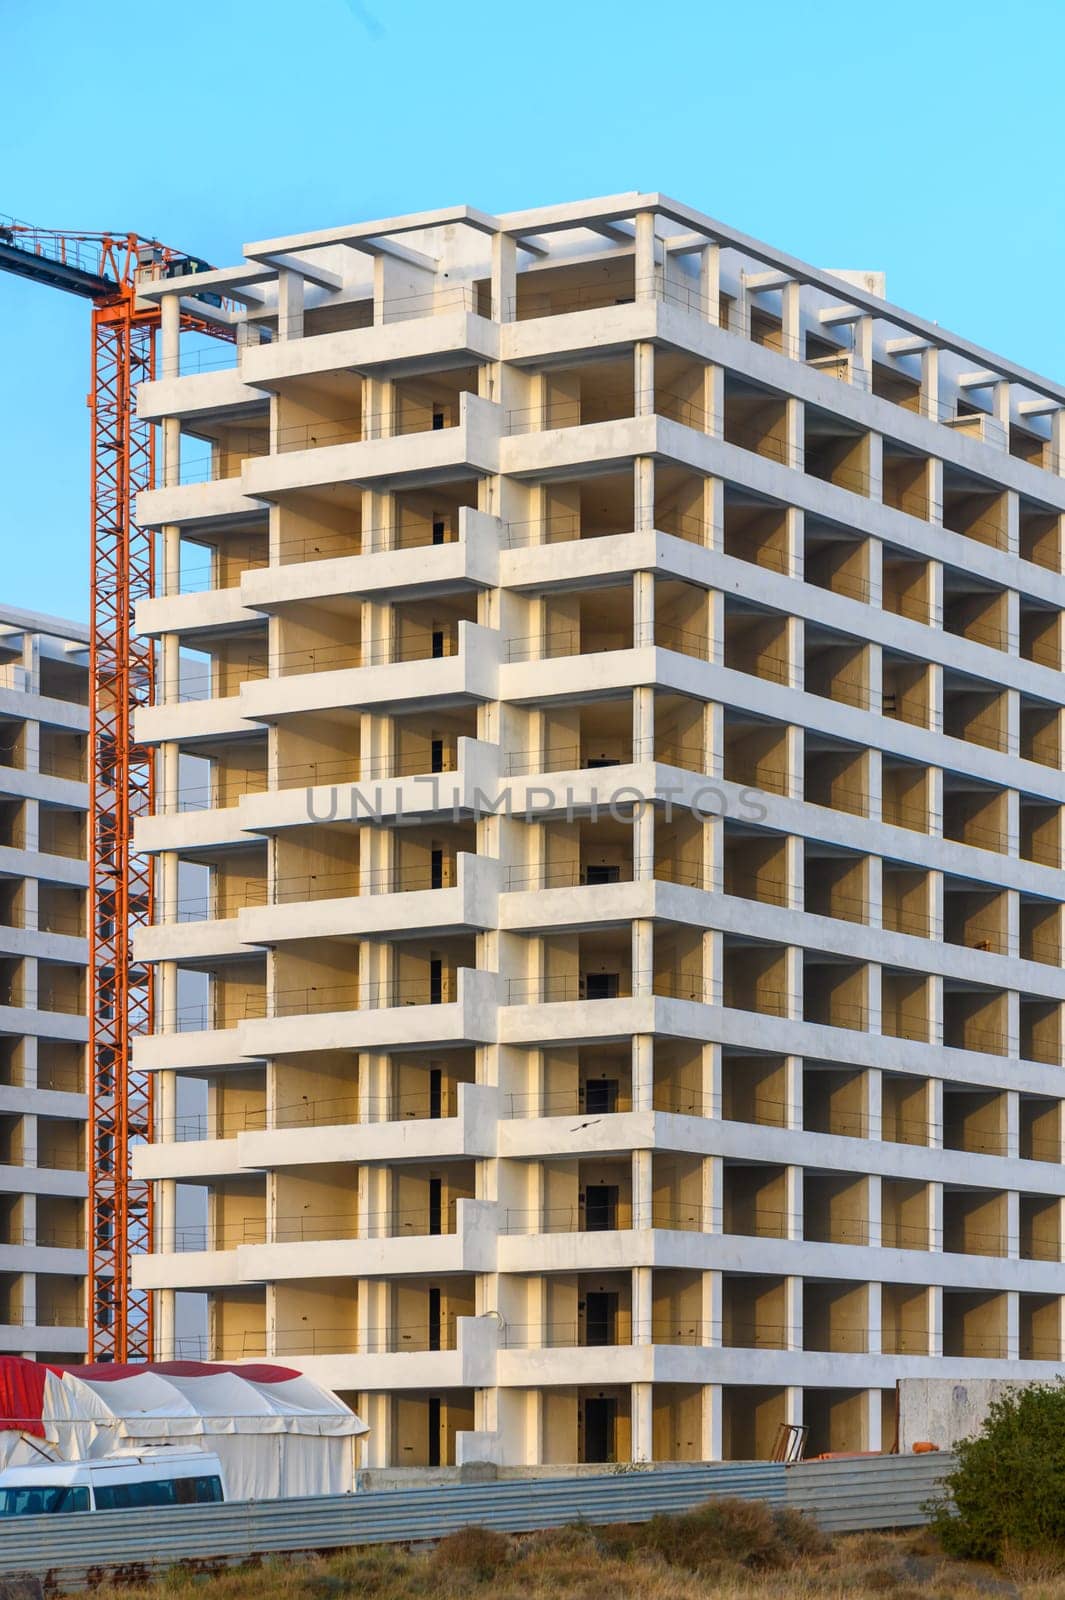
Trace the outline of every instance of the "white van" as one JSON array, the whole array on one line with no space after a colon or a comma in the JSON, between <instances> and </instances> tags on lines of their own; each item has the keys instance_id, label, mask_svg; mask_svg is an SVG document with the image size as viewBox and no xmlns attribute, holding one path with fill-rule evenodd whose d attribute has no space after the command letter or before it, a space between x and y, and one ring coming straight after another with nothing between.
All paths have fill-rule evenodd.
<instances>
[{"instance_id":1,"label":"white van","mask_svg":"<svg viewBox=\"0 0 1065 1600\"><path fill-rule=\"evenodd\" d=\"M216 1455L198 1450L182 1450L165 1447L120 1453L94 1460L34 1464L0 1471L0 1518L6 1517L212 1503L223 1502L225 1495L221 1463Z\"/></svg>"}]
</instances>

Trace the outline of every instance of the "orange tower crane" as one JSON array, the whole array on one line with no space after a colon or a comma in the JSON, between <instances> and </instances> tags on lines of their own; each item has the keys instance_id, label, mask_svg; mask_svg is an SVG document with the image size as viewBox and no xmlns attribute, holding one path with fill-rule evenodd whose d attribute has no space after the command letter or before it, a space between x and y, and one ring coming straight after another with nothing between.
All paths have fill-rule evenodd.
<instances>
[{"instance_id":1,"label":"orange tower crane","mask_svg":"<svg viewBox=\"0 0 1065 1600\"><path fill-rule=\"evenodd\" d=\"M134 713L152 702L155 679L155 648L134 631L135 606L154 591L154 535L137 522L136 496L155 484L155 430L136 416L136 385L154 378L159 308L138 298L137 284L208 268L208 263L136 235L48 230L0 219L0 270L86 298L92 304L91 471L90 815L90 961L91 983L90 1039L89 1290L87 1309L90 1359L102 1362L148 1360L153 1356L151 1297L131 1285L131 1258L151 1247L152 1219L151 1185L132 1174L132 1151L152 1136L151 1079L132 1070L132 1040L152 1027L152 973L133 958L133 931L152 919L153 877L151 860L134 847L135 820L151 810L154 783L152 754L134 741ZM183 308L181 326L231 339L227 328Z\"/></svg>"}]
</instances>

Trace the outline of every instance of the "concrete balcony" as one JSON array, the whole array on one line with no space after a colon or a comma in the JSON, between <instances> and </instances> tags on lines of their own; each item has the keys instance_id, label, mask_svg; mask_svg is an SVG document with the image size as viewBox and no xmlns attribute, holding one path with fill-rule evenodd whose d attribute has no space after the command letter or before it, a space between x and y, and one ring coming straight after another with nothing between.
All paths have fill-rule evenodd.
<instances>
[{"instance_id":1,"label":"concrete balcony","mask_svg":"<svg viewBox=\"0 0 1065 1600\"><path fill-rule=\"evenodd\" d=\"M242 357L241 374L243 382L265 391L280 391L290 379L355 370L364 371L400 369L412 363L425 370L430 366L452 366L499 360L499 327L474 313L468 286L451 291L445 288L437 296L416 296L404 316L402 301L392 301L394 319L371 327L301 337L248 348Z\"/></svg>"},{"instance_id":2,"label":"concrete balcony","mask_svg":"<svg viewBox=\"0 0 1065 1600\"><path fill-rule=\"evenodd\" d=\"M285 787L243 796L240 805L241 828L246 832L268 834L292 827L305 827L309 821L324 822L402 817L406 820L474 816L487 797L496 795L499 783L499 747L474 739L459 736L450 770L397 772L392 762L381 773L359 768L355 760L304 764L285 773Z\"/></svg>"},{"instance_id":3,"label":"concrete balcony","mask_svg":"<svg viewBox=\"0 0 1065 1600\"><path fill-rule=\"evenodd\" d=\"M386 482L392 487L412 487L427 481L441 482L499 472L499 437L503 422L501 407L470 393L461 394L458 425L449 428L305 448L291 448L282 453L248 459L244 464L241 486L250 506L257 500L276 500L288 493L325 488L340 484L370 487Z\"/></svg>"},{"instance_id":4,"label":"concrete balcony","mask_svg":"<svg viewBox=\"0 0 1065 1600\"><path fill-rule=\"evenodd\" d=\"M241 581L240 600L248 616L282 610L288 605L356 594L416 598L422 593L437 595L473 587L492 587L498 583L498 548L501 528L498 519L464 506L460 508L458 539L436 545L429 543L379 548L367 534L360 554L291 562L247 572Z\"/></svg>"},{"instance_id":5,"label":"concrete balcony","mask_svg":"<svg viewBox=\"0 0 1065 1600\"><path fill-rule=\"evenodd\" d=\"M499 563L501 583L507 588L542 591L596 581L630 582L632 572L644 570L686 577L699 561L687 554L693 547L665 533L625 531L580 536L579 517L565 519L560 529L550 523L509 524L503 531Z\"/></svg>"},{"instance_id":6,"label":"concrete balcony","mask_svg":"<svg viewBox=\"0 0 1065 1600\"><path fill-rule=\"evenodd\" d=\"M457 1116L346 1123L300 1127L289 1126L239 1133L236 1140L241 1167L251 1170L268 1171L294 1165L307 1166L319 1163L395 1163L495 1156L497 1090L484 1085L462 1084L458 1086L458 1111Z\"/></svg>"},{"instance_id":7,"label":"concrete balcony","mask_svg":"<svg viewBox=\"0 0 1065 1600\"><path fill-rule=\"evenodd\" d=\"M261 411L264 397L255 389L247 386L242 368L250 349L242 355L233 346L223 351L212 351L208 359L219 359L227 363L217 368L196 371L194 366L183 372L168 373L154 381L139 385L137 391L137 416L143 420L158 421L170 417L193 418L219 412L238 413L246 407Z\"/></svg>"},{"instance_id":8,"label":"concrete balcony","mask_svg":"<svg viewBox=\"0 0 1065 1600\"><path fill-rule=\"evenodd\" d=\"M605 470L629 465L635 457L660 454L659 418L648 415L622 417L614 420L540 429L508 435L499 441L499 471L509 476L534 478L564 468Z\"/></svg>"},{"instance_id":9,"label":"concrete balcony","mask_svg":"<svg viewBox=\"0 0 1065 1600\"><path fill-rule=\"evenodd\" d=\"M238 1149L237 1138L181 1138L165 1137L165 1141L135 1147L132 1158L135 1178L148 1181L169 1180L196 1183L208 1179L239 1175L247 1169ZM169 1132L163 1128L164 1136Z\"/></svg>"},{"instance_id":10,"label":"concrete balcony","mask_svg":"<svg viewBox=\"0 0 1065 1600\"><path fill-rule=\"evenodd\" d=\"M282 1279L425 1276L438 1276L495 1271L495 1205L463 1198L456 1202L454 1232L438 1233L421 1232L377 1237L298 1238L287 1242L234 1242L231 1248L199 1248L211 1239L206 1229L186 1229L174 1236L179 1245L184 1242L192 1248L163 1249L135 1259L134 1282L141 1289L201 1289L273 1283ZM252 1234L264 1230L266 1224L257 1221L247 1229Z\"/></svg>"},{"instance_id":11,"label":"concrete balcony","mask_svg":"<svg viewBox=\"0 0 1065 1600\"><path fill-rule=\"evenodd\" d=\"M405 660L388 659L388 652L382 647L379 660L356 647L324 647L320 657L309 651L309 670L248 681L242 686L239 704L247 728L256 722L269 723L291 716L357 706L418 707L426 710L471 700L495 700L498 656L498 633L474 623L459 621L455 653L434 659L429 653ZM332 668L330 661L348 657L348 664Z\"/></svg>"},{"instance_id":12,"label":"concrete balcony","mask_svg":"<svg viewBox=\"0 0 1065 1600\"><path fill-rule=\"evenodd\" d=\"M671 1004L650 995L636 997L622 996L607 1000L578 999L576 982L571 989L544 990L532 983L523 986L520 981L513 985L500 1008L498 1025L500 1042L519 1044L554 1043L586 1044L593 1041L621 1039L627 1035L674 1031L684 1033L683 1027L669 1029L660 1008Z\"/></svg>"},{"instance_id":13,"label":"concrete balcony","mask_svg":"<svg viewBox=\"0 0 1065 1600\"><path fill-rule=\"evenodd\" d=\"M0 1192L42 1195L65 1198L84 1199L88 1193L88 1178L85 1169L18 1165L0 1165Z\"/></svg>"},{"instance_id":14,"label":"concrete balcony","mask_svg":"<svg viewBox=\"0 0 1065 1600\"><path fill-rule=\"evenodd\" d=\"M150 745L166 742L177 742L187 747L202 743L234 738L259 732L256 723L244 720L245 705L242 694L215 698L201 698L143 707L135 714L135 736L138 742Z\"/></svg>"},{"instance_id":15,"label":"concrete balcony","mask_svg":"<svg viewBox=\"0 0 1065 1600\"><path fill-rule=\"evenodd\" d=\"M39 1273L75 1276L83 1276L89 1268L86 1249L42 1244L5 1245L0 1242L0 1272L23 1273Z\"/></svg>"},{"instance_id":16,"label":"concrete balcony","mask_svg":"<svg viewBox=\"0 0 1065 1600\"><path fill-rule=\"evenodd\" d=\"M195 961L224 960L238 955L254 953L241 941L237 917L215 919L189 920L173 920L135 929L133 943L135 959L147 963L163 961Z\"/></svg>"},{"instance_id":17,"label":"concrete balcony","mask_svg":"<svg viewBox=\"0 0 1065 1600\"><path fill-rule=\"evenodd\" d=\"M431 1234L427 1231L381 1237L346 1237L239 1245L233 1253L237 1257L239 1282L267 1283L289 1278L302 1279L310 1276L322 1278L437 1276L493 1271L496 1267L495 1205L463 1198L455 1203L456 1220L453 1232Z\"/></svg>"},{"instance_id":18,"label":"concrete balcony","mask_svg":"<svg viewBox=\"0 0 1065 1600\"><path fill-rule=\"evenodd\" d=\"M84 1043L88 1038L88 1018L84 1009L65 1011L43 1010L29 1003L0 1005L0 1035L24 1035Z\"/></svg>"},{"instance_id":19,"label":"concrete balcony","mask_svg":"<svg viewBox=\"0 0 1065 1600\"><path fill-rule=\"evenodd\" d=\"M274 903L240 910L237 920L240 946L273 946L286 941L326 937L380 937L482 930L495 926L498 891L498 861L461 852L456 857L457 883L452 887L428 888L428 870L419 870L405 889L401 870L389 875L387 882L396 881L396 891L370 889L361 893L357 873L349 879L297 880L286 886L278 886Z\"/></svg>"},{"instance_id":20,"label":"concrete balcony","mask_svg":"<svg viewBox=\"0 0 1065 1600\"><path fill-rule=\"evenodd\" d=\"M140 525L151 527L170 525L189 527L207 523L218 526L228 523L245 522L262 513L265 508L247 493L239 476L199 482L179 483L142 492L137 498L137 514Z\"/></svg>"},{"instance_id":21,"label":"concrete balcony","mask_svg":"<svg viewBox=\"0 0 1065 1600\"><path fill-rule=\"evenodd\" d=\"M173 1031L156 1033L139 1037L133 1043L133 1070L147 1072L158 1070L192 1071L248 1065L248 1060L238 1026L210 1027L196 1015L180 1019L184 1026Z\"/></svg>"},{"instance_id":22,"label":"concrete balcony","mask_svg":"<svg viewBox=\"0 0 1065 1600\"><path fill-rule=\"evenodd\" d=\"M173 809L163 809L156 815L137 819L135 826L135 844L137 849L149 854L165 850L193 850L245 843L241 818L242 814L237 805L208 806L206 793L201 804L191 805L186 809L175 804Z\"/></svg>"},{"instance_id":23,"label":"concrete balcony","mask_svg":"<svg viewBox=\"0 0 1065 1600\"><path fill-rule=\"evenodd\" d=\"M454 1000L428 1004L428 982L406 997L397 987L387 987L375 1006L357 1010L354 994L338 1005L327 989L285 997L285 1007L293 1007L291 1013L246 1021L239 1028L241 1051L246 1057L275 1056L318 1050L391 1050L492 1042L495 1037L497 974L490 972L459 968L456 979Z\"/></svg>"},{"instance_id":24,"label":"concrete balcony","mask_svg":"<svg viewBox=\"0 0 1065 1600\"><path fill-rule=\"evenodd\" d=\"M422 1350L369 1353L360 1352L306 1355L297 1350L289 1351L279 1346L274 1359L298 1361L299 1370L311 1379L341 1391L430 1391L449 1388L482 1388L496 1385L498 1328L494 1317L458 1317L455 1322L455 1348L436 1351Z\"/></svg>"},{"instance_id":25,"label":"concrete balcony","mask_svg":"<svg viewBox=\"0 0 1065 1600\"><path fill-rule=\"evenodd\" d=\"M241 1277L238 1264L238 1251L234 1249L158 1250L151 1254L134 1256L132 1266L133 1286L140 1290L206 1290L234 1286L257 1280Z\"/></svg>"},{"instance_id":26,"label":"concrete balcony","mask_svg":"<svg viewBox=\"0 0 1065 1600\"><path fill-rule=\"evenodd\" d=\"M249 606L238 585L227 588L185 592L159 596L140 601L136 607L135 622L137 632L146 636L158 636L165 633L204 633L213 630L225 631L261 622L261 615Z\"/></svg>"},{"instance_id":27,"label":"concrete balcony","mask_svg":"<svg viewBox=\"0 0 1065 1600\"><path fill-rule=\"evenodd\" d=\"M30 1349L40 1357L54 1357L65 1358L84 1355L87 1347L87 1335L84 1325L66 1326L40 1325L31 1322L17 1325L0 1324L0 1354L18 1354Z\"/></svg>"},{"instance_id":28,"label":"concrete balcony","mask_svg":"<svg viewBox=\"0 0 1065 1600\"><path fill-rule=\"evenodd\" d=\"M88 860L81 856L56 855L42 851L27 851L14 846L2 845L0 849L0 876L44 878L54 882L80 888L87 888L89 880Z\"/></svg>"},{"instance_id":29,"label":"concrete balcony","mask_svg":"<svg viewBox=\"0 0 1065 1600\"><path fill-rule=\"evenodd\" d=\"M571 649L550 640L512 640L505 648L512 653L512 659L499 667L499 694L502 699L516 703L534 703L553 698L583 698L630 689L635 685L661 684L671 687L670 677L659 675L659 657L664 653L649 645L624 645L614 649L583 650L574 635ZM528 651L528 658L514 659L514 654Z\"/></svg>"}]
</instances>

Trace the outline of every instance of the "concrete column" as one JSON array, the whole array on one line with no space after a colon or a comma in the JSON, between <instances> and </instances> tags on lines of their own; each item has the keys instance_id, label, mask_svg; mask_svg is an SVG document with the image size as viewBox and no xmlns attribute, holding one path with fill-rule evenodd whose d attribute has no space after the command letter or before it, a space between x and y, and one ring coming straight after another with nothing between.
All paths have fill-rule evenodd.
<instances>
[{"instance_id":1,"label":"concrete column","mask_svg":"<svg viewBox=\"0 0 1065 1600\"><path fill-rule=\"evenodd\" d=\"M883 1139L883 1101L882 1097L883 1075L879 1068L868 1068L865 1073L865 1108L866 1128L865 1137L870 1140L879 1141Z\"/></svg>"},{"instance_id":2,"label":"concrete column","mask_svg":"<svg viewBox=\"0 0 1065 1600\"><path fill-rule=\"evenodd\" d=\"M785 630L787 657L787 686L801 690L804 686L805 664L805 623L803 618L791 616L786 619Z\"/></svg>"},{"instance_id":3,"label":"concrete column","mask_svg":"<svg viewBox=\"0 0 1065 1600\"><path fill-rule=\"evenodd\" d=\"M783 1236L793 1241L802 1241L804 1233L804 1168L792 1165L786 1168L785 1177L786 1212Z\"/></svg>"},{"instance_id":4,"label":"concrete column","mask_svg":"<svg viewBox=\"0 0 1065 1600\"><path fill-rule=\"evenodd\" d=\"M718 1269L701 1273L700 1334L699 1343L706 1348L721 1349L723 1334L722 1299L722 1273Z\"/></svg>"},{"instance_id":5,"label":"concrete column","mask_svg":"<svg viewBox=\"0 0 1065 1600\"><path fill-rule=\"evenodd\" d=\"M1019 555L1020 541L1020 497L1016 490L1008 490L1006 500L1006 542L1005 549L1008 554L1015 556Z\"/></svg>"},{"instance_id":6,"label":"concrete column","mask_svg":"<svg viewBox=\"0 0 1065 1600\"><path fill-rule=\"evenodd\" d=\"M654 758L654 689L650 686L637 685L633 691L633 756L635 762L651 762Z\"/></svg>"},{"instance_id":7,"label":"concrete column","mask_svg":"<svg viewBox=\"0 0 1065 1600\"><path fill-rule=\"evenodd\" d=\"M302 338L304 329L304 280L300 274L283 268L278 275L278 337L280 341Z\"/></svg>"},{"instance_id":8,"label":"concrete column","mask_svg":"<svg viewBox=\"0 0 1065 1600\"><path fill-rule=\"evenodd\" d=\"M651 571L638 571L633 574L633 608L634 642L637 647L654 643L655 605L655 574Z\"/></svg>"},{"instance_id":9,"label":"concrete column","mask_svg":"<svg viewBox=\"0 0 1065 1600\"><path fill-rule=\"evenodd\" d=\"M923 415L935 419L939 418L939 349L933 346L926 346L921 352L921 409Z\"/></svg>"},{"instance_id":10,"label":"concrete column","mask_svg":"<svg viewBox=\"0 0 1065 1600\"><path fill-rule=\"evenodd\" d=\"M705 1461L721 1461L723 1452L723 1438L722 1419L723 1405L721 1384L708 1384L703 1387L702 1414L701 1459Z\"/></svg>"},{"instance_id":11,"label":"concrete column","mask_svg":"<svg viewBox=\"0 0 1065 1600\"><path fill-rule=\"evenodd\" d=\"M176 1292L172 1290L155 1291L154 1302L154 1342L155 1350L154 1359L161 1361L170 1361L176 1358ZM91 1295L91 1285L87 1284L86 1292Z\"/></svg>"},{"instance_id":12,"label":"concrete column","mask_svg":"<svg viewBox=\"0 0 1065 1600\"><path fill-rule=\"evenodd\" d=\"M798 1276L787 1276L784 1281L785 1326L782 1344L787 1351L802 1351L804 1335L803 1292L803 1278Z\"/></svg>"},{"instance_id":13,"label":"concrete column","mask_svg":"<svg viewBox=\"0 0 1065 1600\"><path fill-rule=\"evenodd\" d=\"M944 1089L943 1080L938 1078L928 1078L927 1083L926 1108L926 1118L928 1129L928 1147L934 1149L942 1149L944 1133Z\"/></svg>"},{"instance_id":14,"label":"concrete column","mask_svg":"<svg viewBox=\"0 0 1065 1600\"><path fill-rule=\"evenodd\" d=\"M722 1114L722 1062L721 1045L716 1043L703 1044L701 1055L701 1096L703 1116L714 1119L720 1119Z\"/></svg>"},{"instance_id":15,"label":"concrete column","mask_svg":"<svg viewBox=\"0 0 1065 1600\"><path fill-rule=\"evenodd\" d=\"M634 1035L632 1039L631 1065L632 1071L632 1106L634 1111L647 1111L653 1108L654 1072L654 1035Z\"/></svg>"},{"instance_id":16,"label":"concrete column","mask_svg":"<svg viewBox=\"0 0 1065 1600\"><path fill-rule=\"evenodd\" d=\"M653 1302L653 1276L651 1267L637 1267L632 1269L631 1280L632 1322L632 1341L634 1345L648 1345L652 1344Z\"/></svg>"},{"instance_id":17,"label":"concrete column","mask_svg":"<svg viewBox=\"0 0 1065 1600\"><path fill-rule=\"evenodd\" d=\"M704 542L707 548L717 551L722 551L724 547L724 487L723 480L715 478L705 478L703 485L703 503L702 508L704 527Z\"/></svg>"},{"instance_id":18,"label":"concrete column","mask_svg":"<svg viewBox=\"0 0 1065 1600\"><path fill-rule=\"evenodd\" d=\"M867 1242L870 1247L879 1248L882 1244L882 1177L877 1174L871 1174L866 1177L866 1203L868 1215L867 1224Z\"/></svg>"},{"instance_id":19,"label":"concrete column","mask_svg":"<svg viewBox=\"0 0 1065 1600\"><path fill-rule=\"evenodd\" d=\"M1018 1191L1008 1190L1005 1195L1006 1254L1011 1259L1020 1259L1020 1195Z\"/></svg>"},{"instance_id":20,"label":"concrete column","mask_svg":"<svg viewBox=\"0 0 1065 1600\"><path fill-rule=\"evenodd\" d=\"M645 1148L632 1151L632 1202L633 1230L640 1231L652 1228L653 1217L653 1151Z\"/></svg>"},{"instance_id":21,"label":"concrete column","mask_svg":"<svg viewBox=\"0 0 1065 1600\"><path fill-rule=\"evenodd\" d=\"M879 1452L882 1448L882 1408L881 1391L877 1388L865 1390L864 1395L865 1414L863 1421L864 1448L871 1452Z\"/></svg>"},{"instance_id":22,"label":"concrete column","mask_svg":"<svg viewBox=\"0 0 1065 1600\"><path fill-rule=\"evenodd\" d=\"M178 294L172 293L163 296L160 302L161 332L161 374L164 379L175 377L180 374L180 298Z\"/></svg>"},{"instance_id":23,"label":"concrete column","mask_svg":"<svg viewBox=\"0 0 1065 1600\"><path fill-rule=\"evenodd\" d=\"M653 531L654 523L654 487L655 479L653 457L638 457L634 464L634 531L644 533Z\"/></svg>"},{"instance_id":24,"label":"concrete column","mask_svg":"<svg viewBox=\"0 0 1065 1600\"><path fill-rule=\"evenodd\" d=\"M878 1355L882 1353L882 1284L878 1282L870 1282L867 1286L867 1354Z\"/></svg>"},{"instance_id":25,"label":"concrete column","mask_svg":"<svg viewBox=\"0 0 1065 1600\"><path fill-rule=\"evenodd\" d=\"M782 998L782 1014L794 1020L802 1020L803 1008L803 949L799 946L788 946L785 955L785 992Z\"/></svg>"},{"instance_id":26,"label":"concrete column","mask_svg":"<svg viewBox=\"0 0 1065 1600\"><path fill-rule=\"evenodd\" d=\"M1006 1357L1012 1362L1020 1359L1020 1316L1019 1293L1015 1291L1006 1291Z\"/></svg>"},{"instance_id":27,"label":"concrete column","mask_svg":"<svg viewBox=\"0 0 1065 1600\"><path fill-rule=\"evenodd\" d=\"M804 576L805 566L804 531L805 523L803 510L793 507L788 507L785 514L786 554L784 558L786 574L801 580Z\"/></svg>"},{"instance_id":28,"label":"concrete column","mask_svg":"<svg viewBox=\"0 0 1065 1600\"><path fill-rule=\"evenodd\" d=\"M943 1353L943 1288L939 1285L931 1285L927 1290L928 1353L929 1357L941 1357Z\"/></svg>"},{"instance_id":29,"label":"concrete column","mask_svg":"<svg viewBox=\"0 0 1065 1600\"><path fill-rule=\"evenodd\" d=\"M782 329L783 353L796 360L802 360L804 355L801 319L801 297L802 285L796 280L791 280L784 285L781 294Z\"/></svg>"},{"instance_id":30,"label":"concrete column","mask_svg":"<svg viewBox=\"0 0 1065 1600\"><path fill-rule=\"evenodd\" d=\"M516 310L516 243L514 239L498 232L492 239L491 290L491 314L494 321L503 323L515 320Z\"/></svg>"},{"instance_id":31,"label":"concrete column","mask_svg":"<svg viewBox=\"0 0 1065 1600\"><path fill-rule=\"evenodd\" d=\"M1006 1109L1006 1156L1013 1159L1020 1159L1020 1092L1008 1089L1005 1093Z\"/></svg>"},{"instance_id":32,"label":"concrete column","mask_svg":"<svg viewBox=\"0 0 1065 1600\"><path fill-rule=\"evenodd\" d=\"M854 386L869 392L872 387L874 319L870 316L860 316L853 325L853 346L851 366L851 380Z\"/></svg>"},{"instance_id":33,"label":"concrete column","mask_svg":"<svg viewBox=\"0 0 1065 1600\"><path fill-rule=\"evenodd\" d=\"M653 923L646 919L636 919L632 925L632 988L634 996L649 996L652 992L653 966Z\"/></svg>"},{"instance_id":34,"label":"concrete column","mask_svg":"<svg viewBox=\"0 0 1065 1600\"><path fill-rule=\"evenodd\" d=\"M653 1458L653 1385L647 1381L632 1384L631 1393L631 1416L632 1462L650 1462Z\"/></svg>"},{"instance_id":35,"label":"concrete column","mask_svg":"<svg viewBox=\"0 0 1065 1600\"><path fill-rule=\"evenodd\" d=\"M650 416L655 413L655 353L653 344L646 341L638 341L634 347L634 408L633 415L637 417Z\"/></svg>"},{"instance_id":36,"label":"concrete column","mask_svg":"<svg viewBox=\"0 0 1065 1600\"><path fill-rule=\"evenodd\" d=\"M868 962L866 966L866 1011L865 1022L867 1031L872 1035L879 1035L882 1031L883 1014L882 1003L882 965L877 962Z\"/></svg>"},{"instance_id":37,"label":"concrete column","mask_svg":"<svg viewBox=\"0 0 1065 1600\"><path fill-rule=\"evenodd\" d=\"M719 325L720 291L720 247L715 243L709 243L699 251L699 289L704 315L707 321L714 326Z\"/></svg>"},{"instance_id":38,"label":"concrete column","mask_svg":"<svg viewBox=\"0 0 1065 1600\"><path fill-rule=\"evenodd\" d=\"M805 411L803 402L789 395L786 400L786 421L787 463L801 470L804 462L804 429Z\"/></svg>"},{"instance_id":39,"label":"concrete column","mask_svg":"<svg viewBox=\"0 0 1065 1600\"><path fill-rule=\"evenodd\" d=\"M635 219L635 296L637 301L652 300L656 297L657 283L655 231L655 216L653 212L640 212Z\"/></svg>"},{"instance_id":40,"label":"concrete column","mask_svg":"<svg viewBox=\"0 0 1065 1600\"><path fill-rule=\"evenodd\" d=\"M929 1249L931 1253L942 1253L944 1248L943 1237L943 1183L930 1181L927 1186L928 1215L929 1221Z\"/></svg>"},{"instance_id":41,"label":"concrete column","mask_svg":"<svg viewBox=\"0 0 1065 1600\"><path fill-rule=\"evenodd\" d=\"M790 1055L785 1058L784 1071L785 1091L784 1126L791 1131L801 1131L803 1127L804 1111L803 1057L794 1055Z\"/></svg>"},{"instance_id":42,"label":"concrete column","mask_svg":"<svg viewBox=\"0 0 1065 1600\"><path fill-rule=\"evenodd\" d=\"M724 368L715 364L709 364L704 368L703 381L704 432L717 439L723 438L725 407L725 375Z\"/></svg>"}]
</instances>

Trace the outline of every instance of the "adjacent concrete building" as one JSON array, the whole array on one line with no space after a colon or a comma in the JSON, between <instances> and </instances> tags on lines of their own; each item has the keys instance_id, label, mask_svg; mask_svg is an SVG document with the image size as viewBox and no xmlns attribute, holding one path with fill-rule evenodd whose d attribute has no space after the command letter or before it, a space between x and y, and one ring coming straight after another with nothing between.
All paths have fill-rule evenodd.
<instances>
[{"instance_id":1,"label":"adjacent concrete building","mask_svg":"<svg viewBox=\"0 0 1065 1600\"><path fill-rule=\"evenodd\" d=\"M890 1445L896 1377L1049 1373L1063 1356L1062 663L1065 390L886 302L876 276L815 270L662 196L634 194L498 217L462 208L261 242L234 269L162 285L164 365L139 406L162 426L165 478L140 509L162 532L164 591L137 614L162 647L161 695L138 729L159 750L159 810L138 836L159 857L160 917L137 947L159 972L158 1034L138 1044L137 1063L158 1076L159 1142L137 1156L158 1191L156 1250L137 1275L158 1297L159 1354L289 1358L355 1398L376 1463L689 1459L768 1454L782 1424L806 1424L810 1450ZM231 354L181 347L178 300L193 288L233 298ZM187 1225L183 1197L206 1189L207 1220ZM193 1080L208 1090L203 1114L184 1115Z\"/></svg>"},{"instance_id":2,"label":"adjacent concrete building","mask_svg":"<svg viewBox=\"0 0 1065 1600\"><path fill-rule=\"evenodd\" d=\"M82 1356L86 1349L86 1087L87 848L88 634L85 627L0 605L0 1352L55 1359Z\"/></svg>"}]
</instances>

